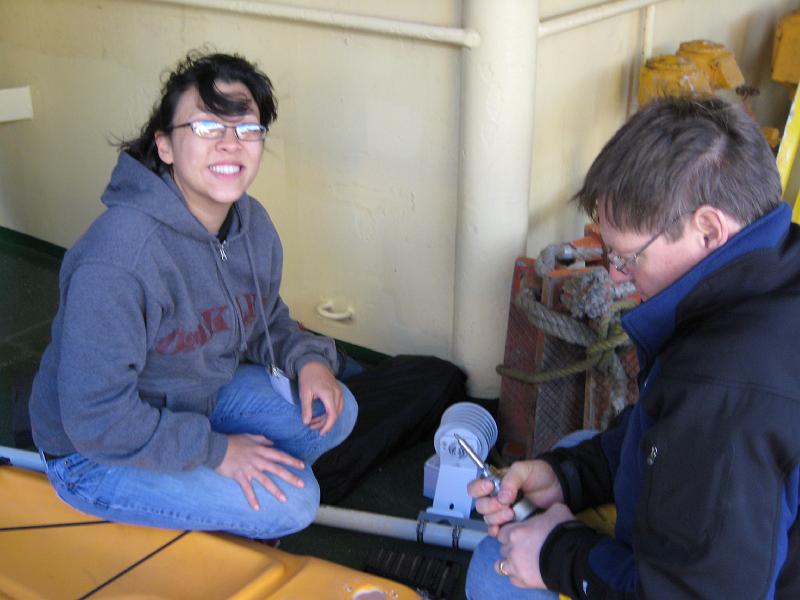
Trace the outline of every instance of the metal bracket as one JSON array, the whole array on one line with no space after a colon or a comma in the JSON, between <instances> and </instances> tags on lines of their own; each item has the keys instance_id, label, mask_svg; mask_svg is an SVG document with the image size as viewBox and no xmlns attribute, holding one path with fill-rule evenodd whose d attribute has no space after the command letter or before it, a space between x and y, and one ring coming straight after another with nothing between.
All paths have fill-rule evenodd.
<instances>
[{"instance_id":1,"label":"metal bracket","mask_svg":"<svg viewBox=\"0 0 800 600\"><path fill-rule=\"evenodd\" d=\"M419 513L417 521L417 542L424 542L424 532L425 528L428 523L448 526L452 528L452 536L451 540L452 548L456 549L460 549L460 542L463 532L472 531L470 532L485 533L488 531L488 526L484 521L475 519L465 519L456 517L439 515L424 510Z\"/></svg>"}]
</instances>

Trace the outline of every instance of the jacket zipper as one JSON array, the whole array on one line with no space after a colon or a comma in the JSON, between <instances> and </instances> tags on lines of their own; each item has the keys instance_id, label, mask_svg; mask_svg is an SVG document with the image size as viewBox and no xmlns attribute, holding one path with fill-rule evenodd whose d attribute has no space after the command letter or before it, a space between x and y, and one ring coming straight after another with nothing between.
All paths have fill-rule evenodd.
<instances>
[{"instance_id":1,"label":"jacket zipper","mask_svg":"<svg viewBox=\"0 0 800 600\"><path fill-rule=\"evenodd\" d=\"M227 297L233 312L238 341L237 347L241 345L244 340L243 321L238 309L237 303L229 290L224 275L221 279L223 289ZM218 244L219 253L222 261L226 262L228 257L225 248L227 241L226 240Z\"/></svg>"}]
</instances>

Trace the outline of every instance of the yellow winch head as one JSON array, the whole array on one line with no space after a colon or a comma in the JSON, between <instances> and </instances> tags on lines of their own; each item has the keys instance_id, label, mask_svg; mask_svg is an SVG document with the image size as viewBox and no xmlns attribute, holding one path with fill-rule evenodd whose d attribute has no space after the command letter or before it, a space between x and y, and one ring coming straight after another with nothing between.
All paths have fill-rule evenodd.
<instances>
[{"instance_id":1,"label":"yellow winch head","mask_svg":"<svg viewBox=\"0 0 800 600\"><path fill-rule=\"evenodd\" d=\"M638 93L638 102L641 107L652 99L673 96L710 94L712 90L710 84L702 71L692 62L682 57L674 55L659 55L648 60L645 65L641 68Z\"/></svg>"},{"instance_id":2,"label":"yellow winch head","mask_svg":"<svg viewBox=\"0 0 800 600\"><path fill-rule=\"evenodd\" d=\"M687 59L696 65L704 74L712 89L734 89L744 84L745 79L734 57L733 53L722 44L707 40L694 40L681 43L677 52L677 56Z\"/></svg>"}]
</instances>

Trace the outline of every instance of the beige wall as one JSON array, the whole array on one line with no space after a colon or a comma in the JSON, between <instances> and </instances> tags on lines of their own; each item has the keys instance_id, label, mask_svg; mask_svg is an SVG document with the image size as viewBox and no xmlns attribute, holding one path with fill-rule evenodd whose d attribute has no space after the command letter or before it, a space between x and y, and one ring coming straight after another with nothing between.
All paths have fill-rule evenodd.
<instances>
[{"instance_id":1,"label":"beige wall","mask_svg":"<svg viewBox=\"0 0 800 600\"><path fill-rule=\"evenodd\" d=\"M35 119L0 125L0 225L69 247L102 209L98 201L117 154L108 140L135 134L156 98L161 71L189 49L208 43L220 51L237 51L257 61L272 78L279 98L279 119L269 137L262 172L251 191L271 211L287 250L284 295L296 316L313 329L386 353L431 353L448 358L451 346L458 177L460 51L457 47L153 3L146 0L0 0L0 89L31 85ZM631 95L630 77L640 45L640 20L638 11L539 41L528 252L535 255L545 244L574 238L581 233L583 220L567 202L595 154L624 119ZM762 122L780 126L788 107L789 93L769 80L770 37L777 18L800 3L786 0L665 0L656 9L654 53L673 52L682 39L711 38L732 48L749 82L762 88L755 107ZM288 4L456 27L461 23L461 3L456 0L282 0ZM317 317L314 307L325 298L356 309L355 321L340 325ZM541 0L542 20L593 4L585 0Z\"/></svg>"},{"instance_id":2,"label":"beige wall","mask_svg":"<svg viewBox=\"0 0 800 600\"><path fill-rule=\"evenodd\" d=\"M103 208L98 201L117 156L108 140L135 134L156 99L161 71L188 50L208 42L221 51L237 51L258 62L272 78L279 98L279 118L268 139L262 170L251 192L265 204L275 220L286 248L285 296L295 315L311 327L383 352L424 352L447 355L451 325L457 178L459 53L457 48L276 21L154 4L147 1L0 0L0 88L31 85L35 120L0 125L0 225L69 247ZM343 1L304 2L302 5L445 25L459 21L458 3L422 0L378 3ZM356 309L356 320L344 326L319 318L313 308L327 297Z\"/></svg>"}]
</instances>

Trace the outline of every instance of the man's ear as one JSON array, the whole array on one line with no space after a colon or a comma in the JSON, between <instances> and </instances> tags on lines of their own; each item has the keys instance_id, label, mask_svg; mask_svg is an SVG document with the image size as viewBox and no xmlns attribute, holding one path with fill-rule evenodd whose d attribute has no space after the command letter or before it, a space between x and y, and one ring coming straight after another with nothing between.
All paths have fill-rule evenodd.
<instances>
[{"instance_id":1,"label":"man's ear","mask_svg":"<svg viewBox=\"0 0 800 600\"><path fill-rule=\"evenodd\" d=\"M172 165L174 161L170 136L162 131L157 131L154 136L155 143L157 148L158 154L161 161L168 165Z\"/></svg>"},{"instance_id":2,"label":"man's ear","mask_svg":"<svg viewBox=\"0 0 800 600\"><path fill-rule=\"evenodd\" d=\"M739 228L737 224L728 216L717 208L707 205L703 205L694 212L691 219L691 223L703 245L709 252L715 250L725 244L728 240Z\"/></svg>"}]
</instances>

